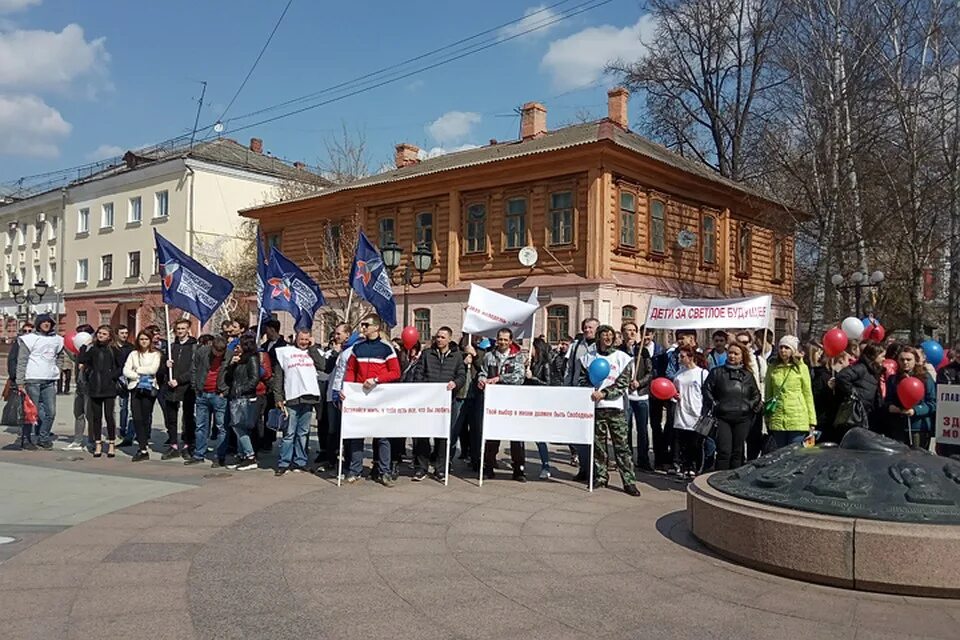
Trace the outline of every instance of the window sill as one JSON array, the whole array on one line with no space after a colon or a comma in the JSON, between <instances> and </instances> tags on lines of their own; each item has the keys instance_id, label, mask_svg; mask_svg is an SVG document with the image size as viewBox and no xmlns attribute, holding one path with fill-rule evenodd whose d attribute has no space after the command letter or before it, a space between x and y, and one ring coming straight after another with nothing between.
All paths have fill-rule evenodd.
<instances>
[{"instance_id":1,"label":"window sill","mask_svg":"<svg viewBox=\"0 0 960 640\"><path fill-rule=\"evenodd\" d=\"M89 236L89 231L77 231L75 235L76 238L85 238Z\"/></svg>"},{"instance_id":2,"label":"window sill","mask_svg":"<svg viewBox=\"0 0 960 640\"><path fill-rule=\"evenodd\" d=\"M114 231L114 227L110 226L111 227L102 227L98 230L98 234L106 234L111 233Z\"/></svg>"},{"instance_id":3,"label":"window sill","mask_svg":"<svg viewBox=\"0 0 960 640\"><path fill-rule=\"evenodd\" d=\"M89 285L87 281L83 281L81 282L75 282L74 285L75 288L85 288Z\"/></svg>"},{"instance_id":4,"label":"window sill","mask_svg":"<svg viewBox=\"0 0 960 640\"><path fill-rule=\"evenodd\" d=\"M163 223L167 221L169 217L169 216L164 215L166 216L154 216L151 220L151 224L156 224Z\"/></svg>"},{"instance_id":5,"label":"window sill","mask_svg":"<svg viewBox=\"0 0 960 640\"><path fill-rule=\"evenodd\" d=\"M734 272L734 277L741 280L748 279L750 279L752 273L745 271Z\"/></svg>"},{"instance_id":6,"label":"window sill","mask_svg":"<svg viewBox=\"0 0 960 640\"><path fill-rule=\"evenodd\" d=\"M546 246L552 250L576 250L576 244L572 242L553 244L549 244Z\"/></svg>"},{"instance_id":7,"label":"window sill","mask_svg":"<svg viewBox=\"0 0 960 640\"><path fill-rule=\"evenodd\" d=\"M98 281L96 286L100 287L103 286L108 286L112 284L112 278L108 279L102 279Z\"/></svg>"},{"instance_id":8,"label":"window sill","mask_svg":"<svg viewBox=\"0 0 960 640\"><path fill-rule=\"evenodd\" d=\"M713 264L701 264L698 270L705 272L715 272L719 270L717 266Z\"/></svg>"},{"instance_id":9,"label":"window sill","mask_svg":"<svg viewBox=\"0 0 960 640\"><path fill-rule=\"evenodd\" d=\"M140 275L128 275L124 280L124 284L133 284L137 283L140 279Z\"/></svg>"},{"instance_id":10,"label":"window sill","mask_svg":"<svg viewBox=\"0 0 960 640\"><path fill-rule=\"evenodd\" d=\"M128 220L125 225L125 228L129 228L140 227L142 224L142 220Z\"/></svg>"},{"instance_id":11,"label":"window sill","mask_svg":"<svg viewBox=\"0 0 960 640\"><path fill-rule=\"evenodd\" d=\"M645 258L649 261L658 262L663 262L668 258L667 254L661 253L648 253Z\"/></svg>"},{"instance_id":12,"label":"window sill","mask_svg":"<svg viewBox=\"0 0 960 640\"><path fill-rule=\"evenodd\" d=\"M615 253L623 255L635 256L639 254L640 252L638 248L624 245L618 245L615 250Z\"/></svg>"},{"instance_id":13,"label":"window sill","mask_svg":"<svg viewBox=\"0 0 960 640\"><path fill-rule=\"evenodd\" d=\"M781 278L774 278L769 281L769 283L775 285L782 285L785 283L785 279Z\"/></svg>"}]
</instances>

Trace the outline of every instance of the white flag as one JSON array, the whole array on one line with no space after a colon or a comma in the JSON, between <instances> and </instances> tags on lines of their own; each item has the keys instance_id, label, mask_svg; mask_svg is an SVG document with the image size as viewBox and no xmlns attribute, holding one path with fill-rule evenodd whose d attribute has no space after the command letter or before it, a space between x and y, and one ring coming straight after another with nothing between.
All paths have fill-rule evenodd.
<instances>
[{"instance_id":1,"label":"white flag","mask_svg":"<svg viewBox=\"0 0 960 640\"><path fill-rule=\"evenodd\" d=\"M494 338L499 329L508 328L513 331L514 339L532 338L533 324L533 317L539 306L537 300L538 292L535 288L527 302L505 296L472 283L463 322L463 332Z\"/></svg>"}]
</instances>

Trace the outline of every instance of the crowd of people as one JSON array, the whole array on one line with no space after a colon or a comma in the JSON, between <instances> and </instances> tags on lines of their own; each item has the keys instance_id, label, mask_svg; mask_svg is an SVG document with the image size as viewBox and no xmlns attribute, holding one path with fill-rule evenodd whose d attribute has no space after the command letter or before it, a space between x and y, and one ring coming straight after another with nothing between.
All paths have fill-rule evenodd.
<instances>
[{"instance_id":1,"label":"crowd of people","mask_svg":"<svg viewBox=\"0 0 960 640\"><path fill-rule=\"evenodd\" d=\"M324 474L343 464L345 483L352 484L363 478L364 440L347 440L339 447L345 383L360 383L367 391L381 384L424 382L445 384L451 396L450 449L475 472L492 479L498 470L509 470L514 481L527 481L525 443L511 441L509 462L498 458L501 442L487 440L481 457L484 391L491 385L567 386L591 387L595 411L594 460L585 445L569 445L569 463L578 469L574 480L608 486L610 466L618 468L624 492L637 497L636 473L666 473L686 480L706 471L733 469L775 448L817 441L839 442L848 430L859 425L923 450L930 447L936 404L936 383L960 384L960 349L953 349L951 361L937 371L916 347L899 343L851 342L843 354L827 358L821 345L784 335L773 348L770 331L713 332L708 349L700 348L696 330L676 330L673 345L658 344L654 333L628 320L619 331L592 318L585 320L577 337L564 337L552 346L541 335L522 348L509 329L501 329L494 339L465 336L457 343L449 326L438 329L428 343L405 348L400 339L388 340L379 316L365 316L355 333L347 324L336 325L325 344L317 344L308 330L285 339L275 318L263 322L261 335L235 318L222 323L219 335L191 336L189 320L176 321L170 343L158 326L145 327L131 343L127 326L76 327L92 339L72 353L48 314L24 325L8 359L8 385L37 405L37 420L21 425L20 445L23 450L52 449L57 390L63 391L65 371L72 371L75 384L73 441L67 447L114 459L118 448L130 448L134 463L151 458L151 444L164 460L182 457L185 465L210 464L239 470L256 469L279 440L274 474L307 471ZM374 461L367 477L391 488L399 479L405 460L411 462L411 481L444 480L446 443L441 439L413 438L410 450L406 438L374 438ZM919 378L927 391L922 401L908 408L898 400L897 386L907 376ZM537 442L541 480L550 480L558 472L547 442ZM593 385L588 374L594 359L606 359L610 372L601 385ZM158 402L167 434L163 442L152 441L154 409ZM318 438L312 463L309 458L310 431L315 423ZM667 394L650 389L665 378L673 385ZM938 445L941 455L957 455L960 448Z\"/></svg>"}]
</instances>

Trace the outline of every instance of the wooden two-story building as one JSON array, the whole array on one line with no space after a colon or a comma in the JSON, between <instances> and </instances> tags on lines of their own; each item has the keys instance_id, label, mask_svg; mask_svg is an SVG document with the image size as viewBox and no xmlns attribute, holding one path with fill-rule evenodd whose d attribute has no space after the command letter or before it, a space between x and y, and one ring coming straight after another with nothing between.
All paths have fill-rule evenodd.
<instances>
[{"instance_id":1,"label":"wooden two-story building","mask_svg":"<svg viewBox=\"0 0 960 640\"><path fill-rule=\"evenodd\" d=\"M422 160L413 144L396 147L396 169L305 197L243 211L261 222L262 233L288 256L323 281L316 264L349 264L356 239L342 234L357 221L374 244L399 243L407 261L420 241L432 248L434 259L421 287L409 290L412 319L425 337L444 324L459 330L470 282L524 299L538 286L541 309L535 325L552 340L577 333L580 320L592 316L617 326L625 319L643 320L651 294L693 298L727 298L772 293L777 334L796 327L796 308L792 300L794 251L791 219L784 207L742 184L724 178L698 162L677 155L628 130L627 90L609 91L608 116L598 121L548 131L545 106L535 102L523 106L520 139ZM539 259L531 269L520 264L517 254L527 245L536 248Z\"/></svg>"}]
</instances>

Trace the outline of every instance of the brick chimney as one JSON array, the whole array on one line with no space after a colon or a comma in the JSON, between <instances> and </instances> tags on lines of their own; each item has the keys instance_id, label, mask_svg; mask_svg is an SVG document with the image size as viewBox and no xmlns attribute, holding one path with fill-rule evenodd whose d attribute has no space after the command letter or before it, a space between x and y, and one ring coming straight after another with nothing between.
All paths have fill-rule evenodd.
<instances>
[{"instance_id":1,"label":"brick chimney","mask_svg":"<svg viewBox=\"0 0 960 640\"><path fill-rule=\"evenodd\" d=\"M531 102L523 105L521 112L521 139L526 140L540 137L547 132L546 119L547 110L543 104L535 102Z\"/></svg>"},{"instance_id":2,"label":"brick chimney","mask_svg":"<svg viewBox=\"0 0 960 640\"><path fill-rule=\"evenodd\" d=\"M395 164L398 169L413 165L419 163L419 159L418 155L421 150L415 145L407 143L402 143L395 146Z\"/></svg>"},{"instance_id":3,"label":"brick chimney","mask_svg":"<svg viewBox=\"0 0 960 640\"><path fill-rule=\"evenodd\" d=\"M629 91L623 87L617 87L608 91L608 119L615 124L624 129L628 129L628 109Z\"/></svg>"},{"instance_id":4,"label":"brick chimney","mask_svg":"<svg viewBox=\"0 0 960 640\"><path fill-rule=\"evenodd\" d=\"M262 139L258 138L251 138L249 146L250 150L255 153L262 154L263 152L263 143Z\"/></svg>"},{"instance_id":5,"label":"brick chimney","mask_svg":"<svg viewBox=\"0 0 960 640\"><path fill-rule=\"evenodd\" d=\"M294 168L298 170L304 170L307 168L306 167L305 163L299 161L295 161L293 164Z\"/></svg>"}]
</instances>

